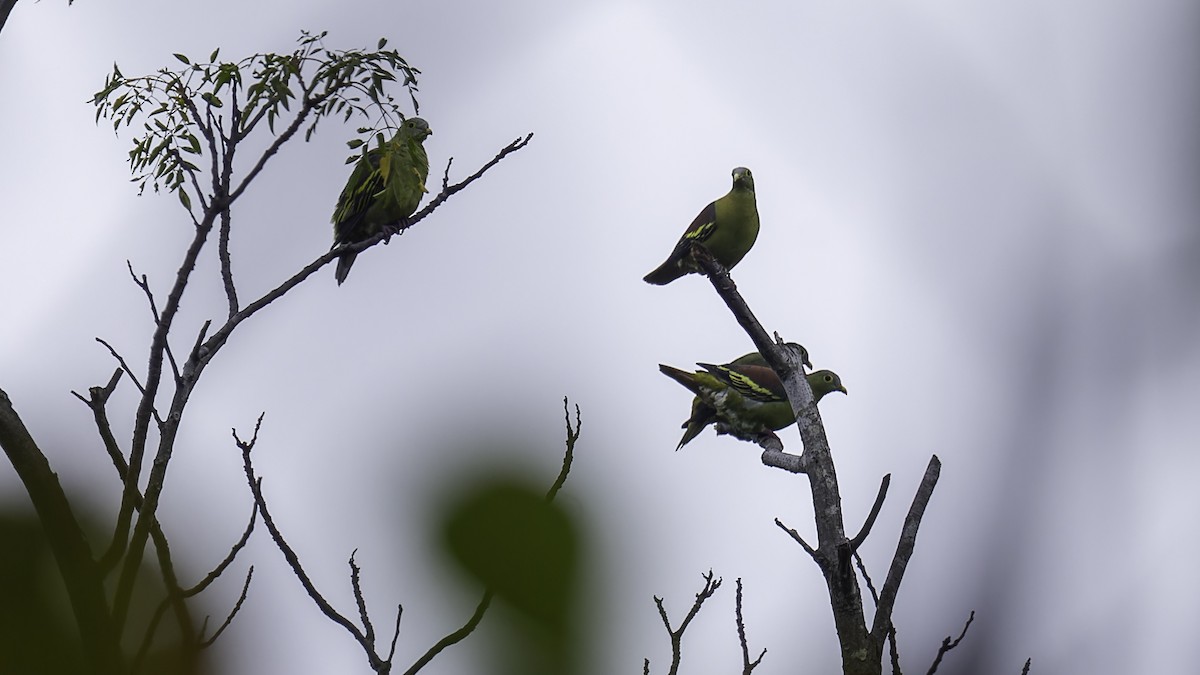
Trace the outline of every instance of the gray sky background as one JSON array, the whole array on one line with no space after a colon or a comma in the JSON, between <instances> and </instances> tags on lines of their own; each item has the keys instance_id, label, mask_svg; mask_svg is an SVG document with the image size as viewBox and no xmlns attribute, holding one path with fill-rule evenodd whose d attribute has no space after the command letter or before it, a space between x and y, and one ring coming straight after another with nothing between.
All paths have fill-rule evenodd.
<instances>
[{"instance_id":1,"label":"gray sky background","mask_svg":"<svg viewBox=\"0 0 1200 675\"><path fill-rule=\"evenodd\" d=\"M727 583L686 634L685 672L731 672L740 664L733 624L733 579L744 578L750 645L769 650L759 672L831 671L839 657L823 583L812 561L771 522L777 516L813 539L808 482L761 466L757 448L708 433L674 453L691 397L656 367L728 360L752 348L704 279L690 276L662 289L642 283L702 205L727 191L734 165L754 170L763 231L734 277L764 325L808 346L816 366L837 369L852 394L822 402L850 530L865 516L883 473L893 473L891 494L863 554L881 584L906 510L931 453L945 463L896 607L903 664L923 673L939 643L977 609L973 631L942 672L1015 673L1032 656L1035 673L1186 672L1196 661L1200 492L1195 488L1200 362L1197 349L1200 5L1161 0L1039 3L383 2L208 4L84 0L18 3L0 39L0 173L7 226L0 229L0 381L66 483L108 510L118 487L83 406L67 393L105 382L115 364L92 337L104 336L143 369L151 319L124 261L165 289L191 233L173 196L136 196L124 160L131 141L95 124L87 102L116 62L128 76L175 63L169 54L290 52L300 29L328 30L330 48L369 47L382 35L421 71L421 111L436 133L425 143L437 176L453 155L452 177L466 176L511 140L533 130L534 141L404 236L364 254L341 289L326 269L242 328L205 376L184 425L162 513L187 579L203 574L238 535L251 508L229 427L245 432L267 411L256 458L275 517L330 600L352 613L345 560L356 547L377 626L385 633L396 602L405 606L398 662L406 664L468 616L477 596L452 589L422 519L448 486L505 465L524 466L552 481L562 453L562 395L581 405L585 427L564 501L594 528L595 673L640 672L643 656L665 673L669 647L650 596L661 595L678 621L710 566ZM244 298L256 297L329 248L331 210L349 170L342 163L353 128L327 123L310 143L290 143L235 209L235 271ZM357 644L320 616L261 531L235 569L258 568L247 606L216 649L222 672L367 672ZM225 310L211 250L183 311L188 333ZM222 617L241 586L232 576L206 597L208 612ZM479 649L465 645L430 672L475 670ZM0 505L27 503L14 472L0 469ZM127 431L134 401L126 380L119 401Z\"/></svg>"}]
</instances>

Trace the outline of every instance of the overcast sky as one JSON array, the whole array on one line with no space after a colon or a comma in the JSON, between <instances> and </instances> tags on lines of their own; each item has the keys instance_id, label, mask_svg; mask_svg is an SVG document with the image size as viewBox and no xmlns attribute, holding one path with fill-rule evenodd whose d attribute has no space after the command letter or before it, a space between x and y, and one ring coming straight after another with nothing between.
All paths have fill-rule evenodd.
<instances>
[{"instance_id":1,"label":"overcast sky","mask_svg":"<svg viewBox=\"0 0 1200 675\"><path fill-rule=\"evenodd\" d=\"M1186 672L1197 660L1200 491L1196 490L1200 364L1197 348L1200 6L1165 0L1086 2L505 2L208 2L203 5L121 0L19 2L0 36L0 181L5 193L0 243L0 382L69 488L111 510L118 487L85 408L68 393L105 382L114 364L93 337L106 337L141 369L152 322L124 261L165 290L191 233L174 197L135 194L124 162L131 140L95 123L89 100L116 61L127 76L173 64L172 52L233 58L259 51L290 52L301 29L328 30L330 48L372 47L382 35L421 71L420 111L435 132L426 144L434 173L462 177L530 130L535 139L405 235L362 255L342 288L326 269L242 327L204 377L185 419L161 514L187 580L205 573L241 531L251 506L229 428L247 432L267 412L256 456L273 513L328 598L352 613L345 560L356 547L377 625L387 626L396 602L406 607L397 663L406 664L468 616L477 596L452 589L423 519L441 494L475 474L517 464L553 481L563 448L562 395L582 407L584 431L563 501L593 528L594 673L666 671L669 647L650 596L661 595L678 621L710 567L727 582L686 635L684 672L731 672L740 664L733 624L733 579L743 577L750 646L769 649L759 673L830 672L840 661L823 582L810 558L772 523L777 516L815 541L807 481L760 465L758 448L707 432L674 453L691 397L656 367L729 360L752 348L704 278L690 276L661 289L643 283L699 209L728 190L733 166L753 169L763 232L733 277L765 326L807 346L817 367L837 370L851 393L822 401L850 531L865 517L883 473L893 474L891 495L862 553L881 584L910 501L931 453L944 463L895 612L905 670L924 673L939 643L977 609L972 633L941 672L1014 673L1032 656L1035 673ZM329 122L310 143L290 143L235 208L235 271L245 299L262 293L329 248L331 210L349 170L341 163L354 128ZM235 567L258 569L246 608L215 649L221 672L367 672L359 648L311 604L261 531ZM225 309L210 250L181 315L189 333ZM241 586L233 576L214 587L201 611L223 616ZM478 649L467 644L430 672L473 670ZM0 504L28 502L12 470L0 470ZM126 380L114 416L127 437L134 401Z\"/></svg>"}]
</instances>

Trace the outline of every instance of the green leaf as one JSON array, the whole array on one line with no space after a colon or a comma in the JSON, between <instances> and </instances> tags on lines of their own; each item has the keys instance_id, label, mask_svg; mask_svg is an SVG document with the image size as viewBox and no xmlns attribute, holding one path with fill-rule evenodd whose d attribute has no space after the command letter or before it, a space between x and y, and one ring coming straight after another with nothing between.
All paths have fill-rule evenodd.
<instances>
[{"instance_id":1,"label":"green leaf","mask_svg":"<svg viewBox=\"0 0 1200 675\"><path fill-rule=\"evenodd\" d=\"M180 53L175 53L174 56L176 59L189 66L191 63L187 56Z\"/></svg>"},{"instance_id":2,"label":"green leaf","mask_svg":"<svg viewBox=\"0 0 1200 675\"><path fill-rule=\"evenodd\" d=\"M190 212L192 207L190 198L186 190L181 188L177 191L180 201L185 208Z\"/></svg>"},{"instance_id":3,"label":"green leaf","mask_svg":"<svg viewBox=\"0 0 1200 675\"><path fill-rule=\"evenodd\" d=\"M382 37L378 41L377 45L377 49L382 50L385 46L387 43L387 39Z\"/></svg>"},{"instance_id":4,"label":"green leaf","mask_svg":"<svg viewBox=\"0 0 1200 675\"><path fill-rule=\"evenodd\" d=\"M352 149L356 149L363 145L364 141L360 139L353 139L347 142L348 147Z\"/></svg>"},{"instance_id":5,"label":"green leaf","mask_svg":"<svg viewBox=\"0 0 1200 675\"><path fill-rule=\"evenodd\" d=\"M564 629L579 581L582 535L571 514L557 503L547 501L542 493L522 480L497 477L459 491L440 518L442 543L447 553L468 575L555 634Z\"/></svg>"},{"instance_id":6,"label":"green leaf","mask_svg":"<svg viewBox=\"0 0 1200 675\"><path fill-rule=\"evenodd\" d=\"M217 58L219 52L219 48L217 48L210 54L209 61L211 62L215 62Z\"/></svg>"}]
</instances>

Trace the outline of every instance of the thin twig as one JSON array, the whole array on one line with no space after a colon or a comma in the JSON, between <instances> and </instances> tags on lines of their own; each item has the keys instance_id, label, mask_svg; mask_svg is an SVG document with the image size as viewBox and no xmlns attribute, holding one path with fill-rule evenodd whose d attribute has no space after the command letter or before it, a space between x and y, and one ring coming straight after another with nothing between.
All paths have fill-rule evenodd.
<instances>
[{"instance_id":1,"label":"thin twig","mask_svg":"<svg viewBox=\"0 0 1200 675\"><path fill-rule=\"evenodd\" d=\"M224 559L211 571L195 585L183 591L184 597L193 597L204 590L221 576L225 570L235 559L238 554L245 546L255 526L258 514L258 506L255 502L248 524L240 538L232 547Z\"/></svg>"},{"instance_id":2,"label":"thin twig","mask_svg":"<svg viewBox=\"0 0 1200 675\"><path fill-rule=\"evenodd\" d=\"M127 463L112 430L106 411L106 403L115 390L124 370L117 367L106 385L102 387L89 387L89 397L85 398L76 392L70 392L86 404L93 413L98 432L108 454L119 474L123 479L127 470Z\"/></svg>"},{"instance_id":3,"label":"thin twig","mask_svg":"<svg viewBox=\"0 0 1200 675\"><path fill-rule=\"evenodd\" d=\"M899 662L898 647L895 628L894 624L889 624L887 633L889 641L889 649L893 675L902 675ZM853 555L856 565L864 580L874 603L877 607L880 599L871 578L866 569L863 561L857 550L853 550Z\"/></svg>"},{"instance_id":4,"label":"thin twig","mask_svg":"<svg viewBox=\"0 0 1200 675\"><path fill-rule=\"evenodd\" d=\"M775 521L776 525L787 533L816 561L820 563L816 550L806 542L796 530L787 527L780 519L776 518Z\"/></svg>"},{"instance_id":5,"label":"thin twig","mask_svg":"<svg viewBox=\"0 0 1200 675\"><path fill-rule=\"evenodd\" d=\"M355 599L365 631L365 638L373 647L375 643L375 634L373 625L370 620L361 587L360 570L355 560L357 549L352 552L348 562L351 570L351 582L353 595Z\"/></svg>"},{"instance_id":6,"label":"thin twig","mask_svg":"<svg viewBox=\"0 0 1200 675\"><path fill-rule=\"evenodd\" d=\"M448 188L449 184L449 172L454 158L451 156L448 160L443 174L442 191L444 191Z\"/></svg>"},{"instance_id":7,"label":"thin twig","mask_svg":"<svg viewBox=\"0 0 1200 675\"><path fill-rule=\"evenodd\" d=\"M143 292L147 299L156 327L160 322L160 318L154 298L148 282L148 277L144 274L139 278L133 269L131 261L127 259L127 264L128 270L134 282ZM165 346L165 350L175 378L178 381L180 373L178 366L168 341Z\"/></svg>"},{"instance_id":8,"label":"thin twig","mask_svg":"<svg viewBox=\"0 0 1200 675\"><path fill-rule=\"evenodd\" d=\"M394 656L399 634L403 609L402 605L398 604L397 607L397 613L395 623L395 627L388 654L387 661L390 665Z\"/></svg>"},{"instance_id":9,"label":"thin twig","mask_svg":"<svg viewBox=\"0 0 1200 675\"><path fill-rule=\"evenodd\" d=\"M303 568L296 553L286 541L272 519L261 488L262 479L257 477L254 471L251 459L251 452L257 441L257 437L263 420L263 415L259 415L251 440L242 441L234 430L235 443L242 450L244 471L253 496L264 523L276 545L284 556L289 566L310 597L325 616L345 629L366 651L373 667L378 658L363 632L348 619L337 611L319 592Z\"/></svg>"},{"instance_id":10,"label":"thin twig","mask_svg":"<svg viewBox=\"0 0 1200 675\"><path fill-rule=\"evenodd\" d=\"M202 356L200 352L213 320L210 319L205 321L197 335L197 337L189 354L189 361L199 361Z\"/></svg>"},{"instance_id":11,"label":"thin twig","mask_svg":"<svg viewBox=\"0 0 1200 675\"><path fill-rule=\"evenodd\" d=\"M203 639L203 629L201 633L201 639L198 646L203 649L212 645L230 624L242 607L248 595L248 590L254 570L254 566L250 566L242 589L238 599L228 616L209 639Z\"/></svg>"},{"instance_id":12,"label":"thin twig","mask_svg":"<svg viewBox=\"0 0 1200 675\"><path fill-rule=\"evenodd\" d=\"M712 569L701 575L706 581L700 592L696 594L694 603L688 613L676 629L672 629L664 604L663 598L657 596L653 597L663 624L667 631L671 642L672 654L672 663L667 675L677 675L681 659L681 639L687 627L700 610L704 602L711 597L720 586L722 582L722 578L715 578Z\"/></svg>"},{"instance_id":13,"label":"thin twig","mask_svg":"<svg viewBox=\"0 0 1200 675\"><path fill-rule=\"evenodd\" d=\"M961 643L974 619L975 612L972 610L959 636L952 641L950 636L945 637L932 663L926 675L934 675L945 654L955 648Z\"/></svg>"},{"instance_id":14,"label":"thin twig","mask_svg":"<svg viewBox=\"0 0 1200 675\"><path fill-rule=\"evenodd\" d=\"M765 647L754 661L750 660L743 616L743 593L742 580L739 576L736 581L735 610L736 626L742 653L743 666L742 675L750 675L754 668L760 664L767 651Z\"/></svg>"},{"instance_id":15,"label":"thin twig","mask_svg":"<svg viewBox=\"0 0 1200 675\"><path fill-rule=\"evenodd\" d=\"M108 349L110 353L118 363L123 371L128 375L143 397L146 395L146 390L126 361L115 349L112 345L102 338L96 337L94 339ZM162 419L157 409L152 404L150 414L160 427L163 423Z\"/></svg>"},{"instance_id":16,"label":"thin twig","mask_svg":"<svg viewBox=\"0 0 1200 675\"><path fill-rule=\"evenodd\" d=\"M463 626L439 640L405 671L403 675L414 675L445 649L461 641L471 634L479 624L490 605L493 593L489 590L484 592L482 597L473 614Z\"/></svg>"},{"instance_id":17,"label":"thin twig","mask_svg":"<svg viewBox=\"0 0 1200 675\"><path fill-rule=\"evenodd\" d=\"M857 566L866 584L875 605L878 605L879 597L873 582L866 569L861 557L857 551L853 551L853 556Z\"/></svg>"},{"instance_id":18,"label":"thin twig","mask_svg":"<svg viewBox=\"0 0 1200 675\"><path fill-rule=\"evenodd\" d=\"M234 203L262 170L266 164L279 150L299 129L310 112L324 102L328 95L324 94L312 96L307 93L302 97L303 103L292 123L281 133L274 140L263 153L238 186L230 192L224 205L225 209ZM265 106L261 112L265 112L267 108Z\"/></svg>"},{"instance_id":19,"label":"thin twig","mask_svg":"<svg viewBox=\"0 0 1200 675\"><path fill-rule=\"evenodd\" d=\"M1031 658L1027 658L1027 660L1024 665L1022 670L1021 675L1026 675L1030 672L1031 664Z\"/></svg>"},{"instance_id":20,"label":"thin twig","mask_svg":"<svg viewBox=\"0 0 1200 675\"><path fill-rule=\"evenodd\" d=\"M575 444L579 436L581 427L581 419L579 405L575 405L576 418L574 430L572 427L568 399L564 395L564 410L566 426L566 437L565 444L566 448L563 459L562 467L558 476L546 495L547 501L552 501L564 484L570 471L573 460Z\"/></svg>"},{"instance_id":21,"label":"thin twig","mask_svg":"<svg viewBox=\"0 0 1200 675\"><path fill-rule=\"evenodd\" d=\"M463 189L480 177L487 171L507 156L525 147L535 135L531 132L522 138L517 139L503 148L500 152L473 174L462 181L452 186L444 185L442 190L422 209L409 218L407 226L414 224L433 211L450 197ZM446 171L448 176L449 166L448 162Z\"/></svg>"},{"instance_id":22,"label":"thin twig","mask_svg":"<svg viewBox=\"0 0 1200 675\"><path fill-rule=\"evenodd\" d=\"M851 539L850 543L853 550L856 552L869 534L878 516L885 499L890 484L891 474L889 473L883 477L876 499L868 516L858 534Z\"/></svg>"}]
</instances>

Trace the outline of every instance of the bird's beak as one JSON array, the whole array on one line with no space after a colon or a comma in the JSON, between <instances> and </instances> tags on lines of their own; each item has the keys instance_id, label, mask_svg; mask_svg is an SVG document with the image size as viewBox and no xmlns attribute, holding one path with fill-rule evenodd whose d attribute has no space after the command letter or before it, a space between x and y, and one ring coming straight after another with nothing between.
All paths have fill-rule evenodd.
<instances>
[{"instance_id":1,"label":"bird's beak","mask_svg":"<svg viewBox=\"0 0 1200 675\"><path fill-rule=\"evenodd\" d=\"M848 391L844 385L839 387L839 390L844 394L848 395Z\"/></svg>"}]
</instances>

